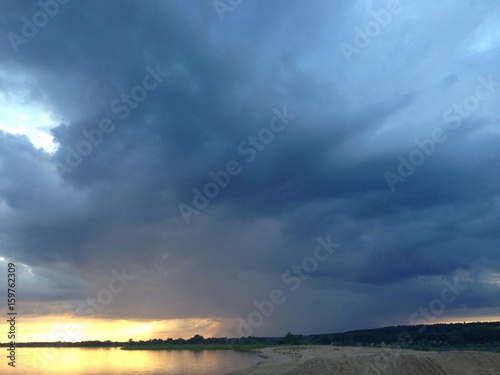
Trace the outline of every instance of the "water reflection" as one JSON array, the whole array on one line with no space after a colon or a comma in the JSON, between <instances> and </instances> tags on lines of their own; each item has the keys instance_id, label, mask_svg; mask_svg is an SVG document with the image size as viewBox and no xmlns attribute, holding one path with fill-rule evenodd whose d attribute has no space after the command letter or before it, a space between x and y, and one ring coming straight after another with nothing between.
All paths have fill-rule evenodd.
<instances>
[{"instance_id":1,"label":"water reflection","mask_svg":"<svg viewBox=\"0 0 500 375\"><path fill-rule=\"evenodd\" d=\"M15 370L9 367L8 374L29 374L44 375L52 374L83 375L122 375L127 374L150 375L162 374L171 375L196 375L200 374L209 375L220 375L252 366L259 362L259 358L255 352L214 351L158 350L123 351L118 348L17 348L17 362Z\"/></svg>"}]
</instances>

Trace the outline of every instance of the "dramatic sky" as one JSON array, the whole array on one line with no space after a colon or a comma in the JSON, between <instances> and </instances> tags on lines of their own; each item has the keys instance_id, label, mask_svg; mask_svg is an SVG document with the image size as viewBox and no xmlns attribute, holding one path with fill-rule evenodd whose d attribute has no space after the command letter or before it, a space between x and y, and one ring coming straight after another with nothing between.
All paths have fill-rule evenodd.
<instances>
[{"instance_id":1,"label":"dramatic sky","mask_svg":"<svg viewBox=\"0 0 500 375\"><path fill-rule=\"evenodd\" d=\"M497 319L500 303L500 64L500 6L496 0L306 1L292 0L36 1L2 0L0 8L0 277L7 282L7 263L15 263L19 341L188 337L197 333L207 336L273 335L323 333L400 324ZM0 290L0 310L7 310L6 287Z\"/></svg>"}]
</instances>

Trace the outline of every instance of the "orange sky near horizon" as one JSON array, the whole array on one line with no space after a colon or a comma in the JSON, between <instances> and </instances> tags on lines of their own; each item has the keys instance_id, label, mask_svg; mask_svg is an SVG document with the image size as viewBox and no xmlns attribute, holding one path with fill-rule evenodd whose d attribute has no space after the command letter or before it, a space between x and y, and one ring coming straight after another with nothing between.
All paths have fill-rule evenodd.
<instances>
[{"instance_id":1,"label":"orange sky near horizon","mask_svg":"<svg viewBox=\"0 0 500 375\"><path fill-rule=\"evenodd\" d=\"M168 337L177 338L181 337L187 339L197 334L207 337L216 336L221 329L221 321L208 319L180 319L149 321L113 320L90 318L72 317L63 315L59 316L18 316L16 318L16 342L77 342L91 340L127 341L131 338L135 341L152 339L156 338L167 339ZM0 331L8 332L8 324L3 322L0 326ZM2 343L7 341L7 335L0 340Z\"/></svg>"},{"instance_id":2,"label":"orange sky near horizon","mask_svg":"<svg viewBox=\"0 0 500 375\"><path fill-rule=\"evenodd\" d=\"M73 317L61 315L62 316L27 316L17 320L16 327L16 342L76 342L92 340L106 341L107 340L123 342L131 338L135 341L158 338L165 339L171 337L175 339L180 337L187 339L197 334L207 337L220 337L225 335L220 333L223 328L223 320L209 319L180 319L149 321L113 320L90 318ZM469 317L455 317L427 323L429 324L446 323L462 323L499 321L499 316L478 316L477 318ZM8 324L1 322L0 331L7 332ZM6 335L0 342L1 344L8 341Z\"/></svg>"}]
</instances>

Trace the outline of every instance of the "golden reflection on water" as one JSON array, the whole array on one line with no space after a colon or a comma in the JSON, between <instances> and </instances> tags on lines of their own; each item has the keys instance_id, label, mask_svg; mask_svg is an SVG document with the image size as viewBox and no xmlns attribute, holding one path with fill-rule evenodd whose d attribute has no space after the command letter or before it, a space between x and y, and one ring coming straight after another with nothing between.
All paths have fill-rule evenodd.
<instances>
[{"instance_id":1,"label":"golden reflection on water","mask_svg":"<svg viewBox=\"0 0 500 375\"><path fill-rule=\"evenodd\" d=\"M44 374L121 374L196 374L222 374L254 365L259 361L254 353L237 353L230 351L199 351L175 350L150 350L128 351L112 348L17 348L17 361L16 370L9 373L46 375Z\"/></svg>"}]
</instances>

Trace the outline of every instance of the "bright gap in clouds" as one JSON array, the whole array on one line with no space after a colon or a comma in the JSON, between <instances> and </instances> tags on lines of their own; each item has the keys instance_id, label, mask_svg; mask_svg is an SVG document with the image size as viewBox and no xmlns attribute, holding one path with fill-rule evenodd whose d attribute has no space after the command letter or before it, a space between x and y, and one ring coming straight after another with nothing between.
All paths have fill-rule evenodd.
<instances>
[{"instance_id":1,"label":"bright gap in clouds","mask_svg":"<svg viewBox=\"0 0 500 375\"><path fill-rule=\"evenodd\" d=\"M55 121L52 113L40 107L23 105L12 100L8 100L0 95L0 130L10 134L25 135L36 148L41 148L47 152L52 153L56 151L57 145L53 142L53 138L49 130L59 124Z\"/></svg>"},{"instance_id":2,"label":"bright gap in clouds","mask_svg":"<svg viewBox=\"0 0 500 375\"><path fill-rule=\"evenodd\" d=\"M214 319L200 319L192 318L149 321L129 320L113 320L88 317L74 317L62 315L34 316L24 315L18 324L19 328L18 342L76 342L94 340L107 341L127 341L131 338L135 341L157 338L162 339L182 337L188 339L198 333L208 337L220 336L221 326L221 321ZM7 332L8 328L8 322L0 322L0 331Z\"/></svg>"}]
</instances>

